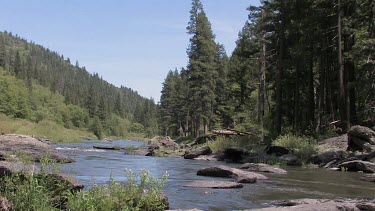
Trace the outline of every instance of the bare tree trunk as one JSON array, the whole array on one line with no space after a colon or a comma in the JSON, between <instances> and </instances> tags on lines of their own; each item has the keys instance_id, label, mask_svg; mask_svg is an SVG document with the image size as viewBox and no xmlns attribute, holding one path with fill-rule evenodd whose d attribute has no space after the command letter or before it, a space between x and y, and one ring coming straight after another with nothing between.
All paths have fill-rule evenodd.
<instances>
[{"instance_id":1,"label":"bare tree trunk","mask_svg":"<svg viewBox=\"0 0 375 211\"><path fill-rule=\"evenodd\" d=\"M266 73L265 75L266 69L266 49L265 36L265 32L263 29L262 42L262 59L261 64L262 62L261 68L260 81L259 85L260 105L260 121L262 129L262 134L261 141L264 142L264 113L265 107L265 85ZM265 15L266 15L264 10L262 10L262 22L265 17Z\"/></svg>"},{"instance_id":2,"label":"bare tree trunk","mask_svg":"<svg viewBox=\"0 0 375 211\"><path fill-rule=\"evenodd\" d=\"M295 75L295 85L294 102L294 120L293 122L294 130L297 131L299 130L299 102L300 96L299 89L299 76L301 61L300 63L300 58L297 58L296 70Z\"/></svg>"},{"instance_id":3,"label":"bare tree trunk","mask_svg":"<svg viewBox=\"0 0 375 211\"><path fill-rule=\"evenodd\" d=\"M308 117L308 122L307 126L314 128L315 118L315 109L314 90L314 78L313 65L314 67L312 56L311 56L308 73Z\"/></svg>"}]
</instances>

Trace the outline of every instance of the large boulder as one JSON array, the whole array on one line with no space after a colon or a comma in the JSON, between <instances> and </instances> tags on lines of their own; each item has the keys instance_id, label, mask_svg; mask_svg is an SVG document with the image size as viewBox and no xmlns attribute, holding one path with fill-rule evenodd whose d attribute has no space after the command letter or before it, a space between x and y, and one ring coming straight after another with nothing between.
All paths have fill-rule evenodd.
<instances>
[{"instance_id":1,"label":"large boulder","mask_svg":"<svg viewBox=\"0 0 375 211\"><path fill-rule=\"evenodd\" d=\"M187 184L183 186L186 187L204 188L223 189L242 188L243 186L241 183L224 181L196 181Z\"/></svg>"},{"instance_id":2,"label":"large boulder","mask_svg":"<svg viewBox=\"0 0 375 211\"><path fill-rule=\"evenodd\" d=\"M222 177L227 178L232 178L236 179L237 182L242 183L255 183L259 178L259 180L263 180L268 179L266 176L259 174L238 169L228 167L224 166L213 166L215 167L210 167L202 169L200 169L197 173L198 176Z\"/></svg>"},{"instance_id":3,"label":"large boulder","mask_svg":"<svg viewBox=\"0 0 375 211\"><path fill-rule=\"evenodd\" d=\"M340 136L322 140L318 144L318 152L319 154L330 151L346 151L348 146L348 136L345 134Z\"/></svg>"},{"instance_id":4,"label":"large boulder","mask_svg":"<svg viewBox=\"0 0 375 211\"><path fill-rule=\"evenodd\" d=\"M360 138L372 145L375 145L375 131L367 127L356 125L354 126L352 126L348 132L348 135Z\"/></svg>"},{"instance_id":5,"label":"large boulder","mask_svg":"<svg viewBox=\"0 0 375 211\"><path fill-rule=\"evenodd\" d=\"M224 150L224 160L233 162L237 163L238 162L242 162L244 158L250 154L249 151L248 151L245 149L237 147L229 147Z\"/></svg>"},{"instance_id":6,"label":"large boulder","mask_svg":"<svg viewBox=\"0 0 375 211\"><path fill-rule=\"evenodd\" d=\"M283 156L281 155L289 154L291 152L288 148L280 146L271 146L273 145L269 146L265 149L266 154L278 156Z\"/></svg>"},{"instance_id":7,"label":"large boulder","mask_svg":"<svg viewBox=\"0 0 375 211\"><path fill-rule=\"evenodd\" d=\"M271 166L267 164L257 163L246 163L242 165L241 164L240 168L245 170L259 172L271 173L278 174L285 174L288 172L283 169Z\"/></svg>"},{"instance_id":8,"label":"large boulder","mask_svg":"<svg viewBox=\"0 0 375 211\"><path fill-rule=\"evenodd\" d=\"M302 161L295 155L291 154L287 154L283 155L277 158L281 161L286 162L287 165L290 166L300 166L302 165Z\"/></svg>"},{"instance_id":9,"label":"large boulder","mask_svg":"<svg viewBox=\"0 0 375 211\"><path fill-rule=\"evenodd\" d=\"M0 135L0 154L6 159L18 160L25 159L35 162L40 162L42 158L48 155L52 159L57 162L62 163L69 163L74 162L74 160L60 153L56 150L50 145L31 136L19 135L13 134L8 135Z\"/></svg>"},{"instance_id":10,"label":"large boulder","mask_svg":"<svg viewBox=\"0 0 375 211\"><path fill-rule=\"evenodd\" d=\"M321 153L317 155L312 157L310 160L311 163L321 165L319 166L323 166L333 161L336 162L347 158L348 157L348 153L346 151L342 150L333 150L331 151L326 151Z\"/></svg>"},{"instance_id":11,"label":"large boulder","mask_svg":"<svg viewBox=\"0 0 375 211\"><path fill-rule=\"evenodd\" d=\"M350 161L342 163L339 166L338 164L338 168L343 169L341 170L352 171L359 171L367 173L375 173L375 163L369 162L368 161L354 160L355 161Z\"/></svg>"},{"instance_id":12,"label":"large boulder","mask_svg":"<svg viewBox=\"0 0 375 211\"><path fill-rule=\"evenodd\" d=\"M204 146L196 149L194 149L190 151L184 155L184 159L192 159L196 158L201 155L208 155L212 153L211 149L207 146Z\"/></svg>"}]
</instances>

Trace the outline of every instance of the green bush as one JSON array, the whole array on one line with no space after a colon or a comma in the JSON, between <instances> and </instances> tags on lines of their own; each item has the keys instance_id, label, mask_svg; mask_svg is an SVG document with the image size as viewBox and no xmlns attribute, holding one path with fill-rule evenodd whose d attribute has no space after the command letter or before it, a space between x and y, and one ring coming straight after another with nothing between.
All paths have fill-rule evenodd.
<instances>
[{"instance_id":1,"label":"green bush","mask_svg":"<svg viewBox=\"0 0 375 211\"><path fill-rule=\"evenodd\" d=\"M219 136L214 140L209 141L205 144L214 152L230 147L237 147L246 148L248 149L251 142L250 138L248 137L236 137L232 138L223 136Z\"/></svg>"},{"instance_id":2,"label":"green bush","mask_svg":"<svg viewBox=\"0 0 375 211\"><path fill-rule=\"evenodd\" d=\"M312 156L317 153L317 148L316 150L317 142L317 141L312 138L303 136L299 136L287 134L287 135L280 136L274 141L274 145L288 148L293 151L294 154L304 161L307 161Z\"/></svg>"},{"instance_id":3,"label":"green bush","mask_svg":"<svg viewBox=\"0 0 375 211\"><path fill-rule=\"evenodd\" d=\"M162 192L167 177L167 173L160 179L150 176L148 171L143 171L138 175L128 170L127 177L127 183L116 182L112 179L108 185L95 186L87 191L83 191L76 194L71 194L68 198L67 208L70 210L109 211L116 210L151 210L149 211L165 210L166 206L163 202L165 199ZM136 184L139 176L140 183Z\"/></svg>"}]
</instances>

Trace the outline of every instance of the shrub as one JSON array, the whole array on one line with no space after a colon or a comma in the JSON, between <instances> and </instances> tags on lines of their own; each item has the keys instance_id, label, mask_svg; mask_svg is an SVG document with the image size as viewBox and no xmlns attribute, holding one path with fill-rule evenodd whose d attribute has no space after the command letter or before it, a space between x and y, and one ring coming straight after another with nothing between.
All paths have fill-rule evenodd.
<instances>
[{"instance_id":1,"label":"shrub","mask_svg":"<svg viewBox=\"0 0 375 211\"><path fill-rule=\"evenodd\" d=\"M138 175L128 170L127 175L127 183L116 182L112 179L108 185L95 186L87 191L83 191L76 194L71 194L68 198L68 203L67 208L70 210L85 210L100 211L123 210L165 210L166 206L164 202L165 199L162 193L162 190L168 174L164 174L162 178L158 179L150 176L148 171L143 171ZM138 179L140 179L140 183L136 184Z\"/></svg>"},{"instance_id":2,"label":"shrub","mask_svg":"<svg viewBox=\"0 0 375 211\"><path fill-rule=\"evenodd\" d=\"M303 136L299 136L287 134L287 135L280 136L274 141L274 145L288 148L294 152L294 154L304 161L307 161L312 156L317 153L317 151L316 147L317 143L316 140L312 139L313 138Z\"/></svg>"},{"instance_id":3,"label":"shrub","mask_svg":"<svg viewBox=\"0 0 375 211\"><path fill-rule=\"evenodd\" d=\"M249 148L249 145L251 141L249 138L250 137L236 137L232 138L223 136L219 136L214 140L209 141L205 144L214 152L216 152L222 149L224 149L230 147L234 147Z\"/></svg>"}]
</instances>

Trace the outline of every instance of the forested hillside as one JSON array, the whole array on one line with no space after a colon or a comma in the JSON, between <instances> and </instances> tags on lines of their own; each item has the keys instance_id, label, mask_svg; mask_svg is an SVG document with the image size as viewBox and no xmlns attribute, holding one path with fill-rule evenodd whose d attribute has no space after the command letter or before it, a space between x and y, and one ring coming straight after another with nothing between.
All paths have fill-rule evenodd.
<instances>
[{"instance_id":1,"label":"forested hillside","mask_svg":"<svg viewBox=\"0 0 375 211\"><path fill-rule=\"evenodd\" d=\"M80 67L77 60L76 65L72 65L70 59L48 49L7 32L0 33L0 63L1 77L0 84L0 112L8 116L28 120L37 123L45 120L49 120L67 128L92 131L99 138L106 136L125 136L129 133L147 133L150 137L158 132L157 117L157 108L153 100L144 98L134 91L122 86L118 88L104 80L97 74L90 74L84 67Z\"/></svg>"},{"instance_id":2,"label":"forested hillside","mask_svg":"<svg viewBox=\"0 0 375 211\"><path fill-rule=\"evenodd\" d=\"M188 34L191 35L188 53L189 62L187 67L169 73L164 81L160 105L162 133L176 136L191 135L198 136L216 128L228 127L251 131L267 133L273 137L290 132L301 135L310 135L323 134L334 125L344 133L352 124L359 124L373 126L375 122L375 4L372 0L354 1L295 0L287 1L281 0L261 1L260 7L250 6L248 20L239 34L236 48L228 59L223 46L217 44L209 21L199 0L193 0L190 21L187 28Z\"/></svg>"}]
</instances>

